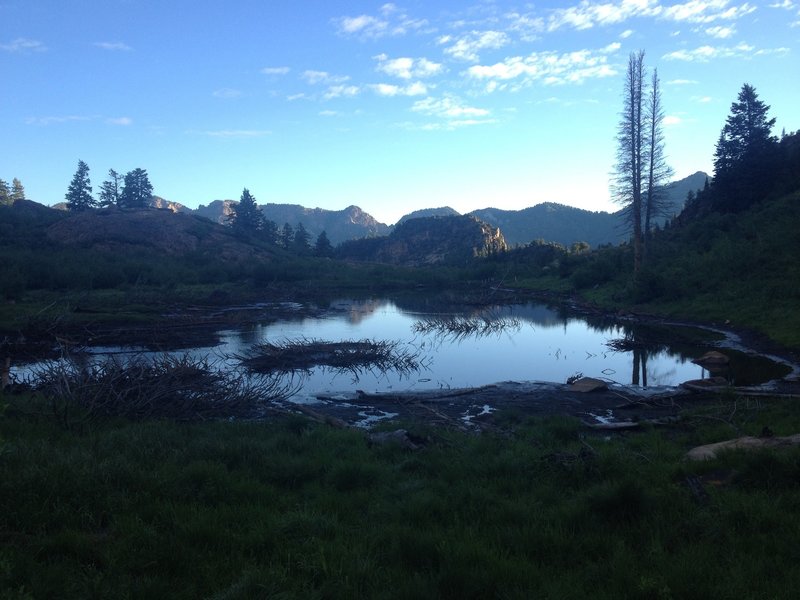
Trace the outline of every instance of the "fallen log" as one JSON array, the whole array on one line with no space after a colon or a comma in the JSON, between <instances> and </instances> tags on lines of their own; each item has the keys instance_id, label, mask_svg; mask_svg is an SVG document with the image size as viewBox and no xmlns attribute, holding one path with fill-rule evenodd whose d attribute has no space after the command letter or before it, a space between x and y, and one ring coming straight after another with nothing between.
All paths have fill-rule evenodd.
<instances>
[{"instance_id":1,"label":"fallen log","mask_svg":"<svg viewBox=\"0 0 800 600\"><path fill-rule=\"evenodd\" d=\"M686 455L686 459L697 461L714 459L722 452L728 450L742 449L749 450L768 449L800 445L800 434L795 434L791 436L779 437L760 437L746 436L734 439L696 447L688 451Z\"/></svg>"}]
</instances>

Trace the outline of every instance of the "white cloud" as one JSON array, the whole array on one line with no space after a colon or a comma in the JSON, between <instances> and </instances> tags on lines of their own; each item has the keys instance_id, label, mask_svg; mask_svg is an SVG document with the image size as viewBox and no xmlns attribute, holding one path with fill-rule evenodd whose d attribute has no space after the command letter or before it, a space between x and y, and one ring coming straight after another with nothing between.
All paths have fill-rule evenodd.
<instances>
[{"instance_id":1,"label":"white cloud","mask_svg":"<svg viewBox=\"0 0 800 600\"><path fill-rule=\"evenodd\" d=\"M609 63L604 49L597 51L583 50L559 55L553 51L535 52L525 57L511 57L493 65L476 65L468 69L469 76L478 79L510 80L520 78L528 83L539 80L549 85L572 83L581 83L587 79L612 76L617 73Z\"/></svg>"},{"instance_id":2,"label":"white cloud","mask_svg":"<svg viewBox=\"0 0 800 600\"><path fill-rule=\"evenodd\" d=\"M443 70L442 64L433 62L425 58L420 58L416 59L405 57L391 59L385 54L381 54L374 57L378 62L377 70L392 76L403 79L422 78L430 77L439 73Z\"/></svg>"},{"instance_id":3,"label":"white cloud","mask_svg":"<svg viewBox=\"0 0 800 600\"><path fill-rule=\"evenodd\" d=\"M710 36L720 39L726 39L732 37L736 32L736 28L732 26L725 27L721 26L713 26L705 29L705 33Z\"/></svg>"},{"instance_id":4,"label":"white cloud","mask_svg":"<svg viewBox=\"0 0 800 600\"><path fill-rule=\"evenodd\" d=\"M671 20L698 23L709 23L719 20L735 20L755 11L756 7L746 2L740 5L731 6L731 0L691 0L687 2L664 8L663 16Z\"/></svg>"},{"instance_id":5,"label":"white cloud","mask_svg":"<svg viewBox=\"0 0 800 600\"><path fill-rule=\"evenodd\" d=\"M792 10L797 7L796 3L790 0L784 0L781 2L777 2L769 5L770 8L774 8Z\"/></svg>"},{"instance_id":6,"label":"white cloud","mask_svg":"<svg viewBox=\"0 0 800 600\"><path fill-rule=\"evenodd\" d=\"M696 102L703 103L708 103L712 101L712 97L708 96L694 96L690 99Z\"/></svg>"},{"instance_id":7,"label":"white cloud","mask_svg":"<svg viewBox=\"0 0 800 600\"><path fill-rule=\"evenodd\" d=\"M126 44L122 42L97 42L93 45L102 49L112 51L130 51L133 49Z\"/></svg>"},{"instance_id":8,"label":"white cloud","mask_svg":"<svg viewBox=\"0 0 800 600\"><path fill-rule=\"evenodd\" d=\"M411 110L425 115L430 116L448 119L474 119L480 117L485 117L490 114L490 110L463 105L462 101L455 96L447 95L438 99L431 97L416 101L412 106Z\"/></svg>"},{"instance_id":9,"label":"white cloud","mask_svg":"<svg viewBox=\"0 0 800 600\"><path fill-rule=\"evenodd\" d=\"M287 101L292 101L304 99L309 100L311 99L304 93L296 93L298 94L293 94L286 97Z\"/></svg>"},{"instance_id":10,"label":"white cloud","mask_svg":"<svg viewBox=\"0 0 800 600\"><path fill-rule=\"evenodd\" d=\"M338 116L341 114L337 111L329 110L324 110L319 112L319 116L332 117Z\"/></svg>"},{"instance_id":11,"label":"white cloud","mask_svg":"<svg viewBox=\"0 0 800 600\"><path fill-rule=\"evenodd\" d=\"M699 83L699 82L695 80L681 79L675 79L666 82L667 85L691 85Z\"/></svg>"},{"instance_id":12,"label":"white cloud","mask_svg":"<svg viewBox=\"0 0 800 600\"><path fill-rule=\"evenodd\" d=\"M290 68L286 66L281 66L279 67L265 67L260 70L261 73L267 75L284 75L290 73Z\"/></svg>"},{"instance_id":13,"label":"white cloud","mask_svg":"<svg viewBox=\"0 0 800 600\"><path fill-rule=\"evenodd\" d=\"M234 99L239 98L244 94L239 90L228 88L220 88L211 93L213 97L224 99Z\"/></svg>"},{"instance_id":14,"label":"white cloud","mask_svg":"<svg viewBox=\"0 0 800 600\"><path fill-rule=\"evenodd\" d=\"M707 62L714 59L723 58L748 58L754 56L758 56L772 54L785 54L789 52L789 48L764 49L756 50L754 46L745 43L741 43L733 47L717 46L704 45L693 50L679 50L663 55L664 60L677 60L689 62Z\"/></svg>"},{"instance_id":15,"label":"white cloud","mask_svg":"<svg viewBox=\"0 0 800 600\"><path fill-rule=\"evenodd\" d=\"M578 6L555 10L549 17L547 27L548 31L552 32L564 27L568 27L579 30L589 29L597 25L603 26L621 23L633 17L650 16L657 16L661 14L663 9L658 3L651 0L622 0L616 3L611 2L599 3L582 0Z\"/></svg>"},{"instance_id":16,"label":"white cloud","mask_svg":"<svg viewBox=\"0 0 800 600\"><path fill-rule=\"evenodd\" d=\"M518 34L523 41L530 42L539 39L539 35L545 28L545 20L541 17L534 17L528 14L525 15L515 12L504 15L508 22L507 30Z\"/></svg>"},{"instance_id":17,"label":"white cloud","mask_svg":"<svg viewBox=\"0 0 800 600\"><path fill-rule=\"evenodd\" d=\"M224 130L215 130L198 132L204 135L219 138L255 138L270 135L272 132L268 130L253 130L233 129L231 130L228 129Z\"/></svg>"},{"instance_id":18,"label":"white cloud","mask_svg":"<svg viewBox=\"0 0 800 600\"><path fill-rule=\"evenodd\" d=\"M18 38L6 44L0 44L0 49L10 52L28 53L29 52L43 52L47 50L47 48L41 41L25 38Z\"/></svg>"},{"instance_id":19,"label":"white cloud","mask_svg":"<svg viewBox=\"0 0 800 600\"><path fill-rule=\"evenodd\" d=\"M302 78L306 80L310 85L325 84L327 85L344 83L350 79L348 76L336 76L324 71L311 70L307 70L302 74Z\"/></svg>"},{"instance_id":20,"label":"white cloud","mask_svg":"<svg viewBox=\"0 0 800 600\"><path fill-rule=\"evenodd\" d=\"M418 96L428 94L428 88L423 82L415 82L407 86L401 86L390 84L381 83L379 84L372 84L368 86L371 89L377 94L381 96L391 97L400 96Z\"/></svg>"},{"instance_id":21,"label":"white cloud","mask_svg":"<svg viewBox=\"0 0 800 600\"><path fill-rule=\"evenodd\" d=\"M358 86L350 85L335 85L328 88L328 89L323 95L323 99L328 100L343 97L354 97L359 94L361 90Z\"/></svg>"},{"instance_id":22,"label":"white cloud","mask_svg":"<svg viewBox=\"0 0 800 600\"><path fill-rule=\"evenodd\" d=\"M664 126L674 126L682 123L682 119L680 117L673 115L668 115L664 117L663 122Z\"/></svg>"},{"instance_id":23,"label":"white cloud","mask_svg":"<svg viewBox=\"0 0 800 600\"><path fill-rule=\"evenodd\" d=\"M52 124L56 124L72 122L80 122L91 121L94 117L74 115L68 115L65 116L30 117L25 120L26 124L33 125L47 126Z\"/></svg>"},{"instance_id":24,"label":"white cloud","mask_svg":"<svg viewBox=\"0 0 800 600\"><path fill-rule=\"evenodd\" d=\"M111 125L124 126L129 126L133 124L133 120L128 117L119 117L115 118L110 118L106 119L106 123Z\"/></svg>"},{"instance_id":25,"label":"white cloud","mask_svg":"<svg viewBox=\"0 0 800 600\"><path fill-rule=\"evenodd\" d=\"M375 39L387 36L400 36L412 31L424 29L428 24L427 20L411 18L394 4L388 3L381 7L380 14L376 16L364 14L356 16L344 16L333 20L339 34L345 36L353 36L365 39Z\"/></svg>"},{"instance_id":26,"label":"white cloud","mask_svg":"<svg viewBox=\"0 0 800 600\"><path fill-rule=\"evenodd\" d=\"M629 29L622 32L619 37L622 39L626 39L630 37L634 32L630 29Z\"/></svg>"},{"instance_id":27,"label":"white cloud","mask_svg":"<svg viewBox=\"0 0 800 600\"><path fill-rule=\"evenodd\" d=\"M443 52L457 59L472 62L477 62L480 58L478 53L482 50L487 49L498 49L510 43L510 38L506 33L501 31L490 30L488 31L472 31L455 38L452 36L446 35L441 37L437 40L440 45L444 45L451 44Z\"/></svg>"}]
</instances>

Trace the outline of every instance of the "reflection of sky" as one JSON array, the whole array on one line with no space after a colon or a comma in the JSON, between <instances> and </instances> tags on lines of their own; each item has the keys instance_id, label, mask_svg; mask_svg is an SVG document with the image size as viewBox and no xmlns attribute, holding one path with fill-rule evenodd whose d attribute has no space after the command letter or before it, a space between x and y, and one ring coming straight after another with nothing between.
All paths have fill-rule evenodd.
<instances>
[{"instance_id":1,"label":"reflection of sky","mask_svg":"<svg viewBox=\"0 0 800 600\"><path fill-rule=\"evenodd\" d=\"M428 370L402 380L391 374L375 376L367 373L356 383L351 383L352 376L315 372L307 383L307 390L341 391L358 388L365 391L439 388L477 386L503 381L533 380L563 382L576 373L626 384L632 383L633 354L612 352L605 345L609 339L622 336L625 332L621 326L590 327L583 320L563 317L558 312L541 305L525 305L492 309L484 314L518 319L521 326L486 336L474 336L455 341L434 333L413 333L414 322L434 316L449 316L403 312L390 302L372 303L343 303L336 305L337 313L328 317L281 322L257 327L245 336L233 332L223 337L225 352L242 353L253 342L276 342L306 338L330 341L372 339L399 341L420 352L429 361ZM673 385L702 376L700 367L662 352L647 358L648 385Z\"/></svg>"},{"instance_id":2,"label":"reflection of sky","mask_svg":"<svg viewBox=\"0 0 800 600\"><path fill-rule=\"evenodd\" d=\"M190 351L191 355L219 357L245 354L252 344L308 339L330 341L373 339L399 342L412 351L417 349L429 368L402 380L394 374L362 374L355 383L351 374L336 374L316 368L307 378L304 390L309 393L361 390L369 392L377 391L471 387L506 381L543 381L564 382L576 373L630 385L633 378L633 358L630 352L611 352L606 345L607 340L624 336L630 327L589 325L581 319L568 318L542 305L530 304L461 313L418 313L401 311L391 301L373 301L364 302L341 301L333 304L331 313L322 318L299 318L220 332L221 345L213 348L197 348ZM477 315L518 319L519 326L485 336L471 336L457 340L433 333L416 333L411 329L415 322L435 317ZM647 356L647 380L649 385L673 385L702 376L702 369L687 360L662 352Z\"/></svg>"}]
</instances>

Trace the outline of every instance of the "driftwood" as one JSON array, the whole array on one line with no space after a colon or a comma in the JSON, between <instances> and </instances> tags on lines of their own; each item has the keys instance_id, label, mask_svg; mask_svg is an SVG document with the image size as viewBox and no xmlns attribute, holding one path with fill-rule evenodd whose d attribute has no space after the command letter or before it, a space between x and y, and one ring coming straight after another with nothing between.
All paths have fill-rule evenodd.
<instances>
[{"instance_id":1,"label":"driftwood","mask_svg":"<svg viewBox=\"0 0 800 600\"><path fill-rule=\"evenodd\" d=\"M800 445L800 434L795 434L791 436L781 437L758 437L746 436L734 439L696 447L687 452L686 458L693 461L711 460L717 457L719 453L728 450L742 449L749 450L768 449Z\"/></svg>"}]
</instances>

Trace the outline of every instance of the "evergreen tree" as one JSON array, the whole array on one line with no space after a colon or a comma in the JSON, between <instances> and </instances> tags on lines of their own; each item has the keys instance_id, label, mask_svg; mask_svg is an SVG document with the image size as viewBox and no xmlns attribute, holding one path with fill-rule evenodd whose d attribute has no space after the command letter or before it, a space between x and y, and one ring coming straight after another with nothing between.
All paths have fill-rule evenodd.
<instances>
[{"instance_id":1,"label":"evergreen tree","mask_svg":"<svg viewBox=\"0 0 800 600\"><path fill-rule=\"evenodd\" d=\"M287 221L281 230L280 241L282 247L287 250L291 249L292 244L294 239L294 229Z\"/></svg>"},{"instance_id":2,"label":"evergreen tree","mask_svg":"<svg viewBox=\"0 0 800 600\"><path fill-rule=\"evenodd\" d=\"M310 245L310 236L302 223L298 223L295 229L292 245L293 249L297 254L304 255L309 253L311 248Z\"/></svg>"},{"instance_id":3,"label":"evergreen tree","mask_svg":"<svg viewBox=\"0 0 800 600\"><path fill-rule=\"evenodd\" d=\"M238 205L233 205L228 220L233 228L239 232L252 234L261 229L263 221L263 216L261 211L256 204L255 197L251 194L247 188L244 188L239 201Z\"/></svg>"},{"instance_id":4,"label":"evergreen tree","mask_svg":"<svg viewBox=\"0 0 800 600\"><path fill-rule=\"evenodd\" d=\"M125 175L124 180L124 186L120 195L119 202L120 206L126 208L147 208L151 204L153 193L153 188L149 180L146 170L140 168L136 168Z\"/></svg>"},{"instance_id":5,"label":"evergreen tree","mask_svg":"<svg viewBox=\"0 0 800 600\"><path fill-rule=\"evenodd\" d=\"M12 205L16 200L25 200L25 195L24 188L20 180L14 177L12 181L12 186L10 196Z\"/></svg>"},{"instance_id":6,"label":"evergreen tree","mask_svg":"<svg viewBox=\"0 0 800 600\"><path fill-rule=\"evenodd\" d=\"M754 87L745 83L737 96L737 101L731 105L731 111L715 148L714 167L715 208L727 211L736 211L745 208L765 194L769 176L769 167L777 146L777 139L770 134L776 120L768 117L769 106L759 99Z\"/></svg>"},{"instance_id":7,"label":"evergreen tree","mask_svg":"<svg viewBox=\"0 0 800 600\"><path fill-rule=\"evenodd\" d=\"M78 167L69 186L65 197L68 210L73 211L81 211L90 209L95 207L95 201L92 195L92 187L90 182L88 165L84 161L79 160Z\"/></svg>"},{"instance_id":8,"label":"evergreen tree","mask_svg":"<svg viewBox=\"0 0 800 600\"><path fill-rule=\"evenodd\" d=\"M114 169L109 169L109 178L102 183L99 194L99 207L119 206L120 202L122 187L123 177L117 173Z\"/></svg>"},{"instance_id":9,"label":"evergreen tree","mask_svg":"<svg viewBox=\"0 0 800 600\"><path fill-rule=\"evenodd\" d=\"M264 219L262 226L262 238L268 243L272 245L279 245L279 231L277 223L268 219Z\"/></svg>"},{"instance_id":10,"label":"evergreen tree","mask_svg":"<svg viewBox=\"0 0 800 600\"><path fill-rule=\"evenodd\" d=\"M314 254L319 257L328 257L332 256L333 252L333 248L331 243L327 235L326 231L323 230L317 238L314 249Z\"/></svg>"},{"instance_id":11,"label":"evergreen tree","mask_svg":"<svg viewBox=\"0 0 800 600\"><path fill-rule=\"evenodd\" d=\"M10 190L8 184L5 180L0 179L0 205L9 205L12 203L11 200Z\"/></svg>"}]
</instances>

